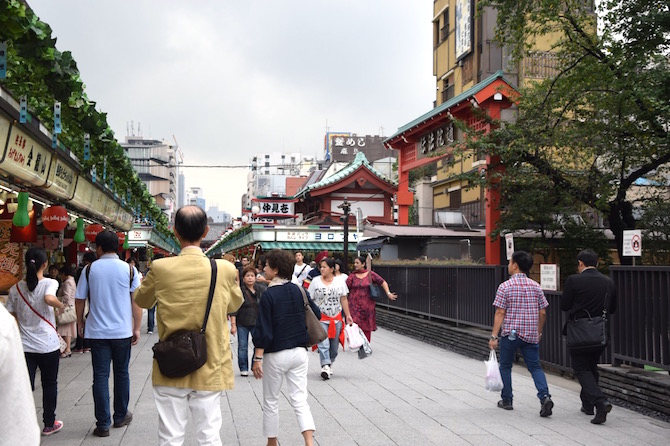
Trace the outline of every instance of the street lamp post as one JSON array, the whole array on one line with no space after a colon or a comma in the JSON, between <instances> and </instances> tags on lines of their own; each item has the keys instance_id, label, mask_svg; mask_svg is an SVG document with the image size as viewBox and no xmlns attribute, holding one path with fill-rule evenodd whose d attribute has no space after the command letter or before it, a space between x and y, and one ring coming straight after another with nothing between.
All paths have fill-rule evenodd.
<instances>
[{"instance_id":1,"label":"street lamp post","mask_svg":"<svg viewBox=\"0 0 670 446\"><path fill-rule=\"evenodd\" d=\"M344 201L341 205L337 206L343 210L344 226L343 230L344 234L343 253L344 255L343 260L343 265L344 269L343 273L348 274L348 241L349 223L348 219L351 208L351 204L347 200L345 196Z\"/></svg>"}]
</instances>

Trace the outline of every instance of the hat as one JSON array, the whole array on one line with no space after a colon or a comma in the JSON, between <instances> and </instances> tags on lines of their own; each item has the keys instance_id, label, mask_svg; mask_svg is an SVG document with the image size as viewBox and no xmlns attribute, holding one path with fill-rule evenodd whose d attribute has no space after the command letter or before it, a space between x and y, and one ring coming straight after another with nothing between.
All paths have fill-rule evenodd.
<instances>
[{"instance_id":1,"label":"hat","mask_svg":"<svg viewBox=\"0 0 670 446\"><path fill-rule=\"evenodd\" d=\"M318 253L315 258L315 261L317 264L324 259L328 257L328 252L329 251L325 250Z\"/></svg>"}]
</instances>

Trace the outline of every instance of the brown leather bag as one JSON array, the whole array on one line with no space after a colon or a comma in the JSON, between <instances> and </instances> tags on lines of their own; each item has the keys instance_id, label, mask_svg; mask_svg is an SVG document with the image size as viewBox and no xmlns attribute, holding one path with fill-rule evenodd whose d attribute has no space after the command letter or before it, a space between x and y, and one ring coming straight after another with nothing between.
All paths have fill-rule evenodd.
<instances>
[{"instance_id":1,"label":"brown leather bag","mask_svg":"<svg viewBox=\"0 0 670 446\"><path fill-rule=\"evenodd\" d=\"M213 294L217 276L217 268L215 260L210 259L212 271L209 293L204 320L200 331L182 331L175 333L165 340L157 342L152 349L160 371L164 376L172 378L181 377L191 374L203 366L207 361L207 346L205 334L206 327L213 299Z\"/></svg>"},{"instance_id":2,"label":"brown leather bag","mask_svg":"<svg viewBox=\"0 0 670 446\"><path fill-rule=\"evenodd\" d=\"M305 291L303 287L298 286L302 294L305 308L306 327L307 329L309 341L308 347L320 343L328 337L322 325L314 313L308 301Z\"/></svg>"}]
</instances>

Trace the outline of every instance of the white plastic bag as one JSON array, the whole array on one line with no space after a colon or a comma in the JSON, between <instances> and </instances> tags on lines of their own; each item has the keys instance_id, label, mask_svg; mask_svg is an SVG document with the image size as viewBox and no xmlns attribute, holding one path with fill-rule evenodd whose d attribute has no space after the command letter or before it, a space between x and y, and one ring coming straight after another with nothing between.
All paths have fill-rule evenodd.
<instances>
[{"instance_id":1,"label":"white plastic bag","mask_svg":"<svg viewBox=\"0 0 670 446\"><path fill-rule=\"evenodd\" d=\"M348 346L349 350L355 351L359 349L363 344L363 337L360 333L359 326L354 323L351 325L345 325L345 342Z\"/></svg>"},{"instance_id":2,"label":"white plastic bag","mask_svg":"<svg viewBox=\"0 0 670 446\"><path fill-rule=\"evenodd\" d=\"M359 359L363 359L371 355L372 354L372 350L371 346L369 342L360 328L359 327L359 332L361 337L363 341L363 345L358 349L358 353Z\"/></svg>"},{"instance_id":3,"label":"white plastic bag","mask_svg":"<svg viewBox=\"0 0 670 446\"><path fill-rule=\"evenodd\" d=\"M499 368L497 357L495 350L492 350L491 349L489 359L485 361L487 373L486 371L485 386L486 390L492 392L501 391L503 387L503 384Z\"/></svg>"}]
</instances>

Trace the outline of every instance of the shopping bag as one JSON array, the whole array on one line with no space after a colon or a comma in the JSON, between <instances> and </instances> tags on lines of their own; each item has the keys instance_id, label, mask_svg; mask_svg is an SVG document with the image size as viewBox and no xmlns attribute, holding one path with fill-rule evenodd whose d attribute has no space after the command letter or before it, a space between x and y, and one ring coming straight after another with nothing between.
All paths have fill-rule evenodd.
<instances>
[{"instance_id":1,"label":"shopping bag","mask_svg":"<svg viewBox=\"0 0 670 446\"><path fill-rule=\"evenodd\" d=\"M359 334L363 341L363 345L358 349L358 355L359 359L363 359L371 355L372 354L372 350L371 346L369 342L360 328L359 329Z\"/></svg>"},{"instance_id":2,"label":"shopping bag","mask_svg":"<svg viewBox=\"0 0 670 446\"><path fill-rule=\"evenodd\" d=\"M487 361L484 361L486 365L486 370L485 387L487 391L496 392L502 390L503 384L499 368L497 357L495 350L491 350L489 358Z\"/></svg>"},{"instance_id":3,"label":"shopping bag","mask_svg":"<svg viewBox=\"0 0 670 446\"><path fill-rule=\"evenodd\" d=\"M354 323L350 325L345 325L345 340L348 345L349 350L355 351L360 349L363 344L365 336L360 334L360 330L357 324Z\"/></svg>"}]
</instances>

